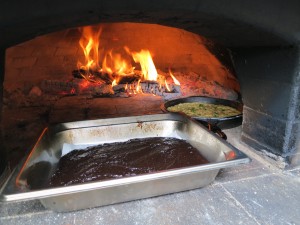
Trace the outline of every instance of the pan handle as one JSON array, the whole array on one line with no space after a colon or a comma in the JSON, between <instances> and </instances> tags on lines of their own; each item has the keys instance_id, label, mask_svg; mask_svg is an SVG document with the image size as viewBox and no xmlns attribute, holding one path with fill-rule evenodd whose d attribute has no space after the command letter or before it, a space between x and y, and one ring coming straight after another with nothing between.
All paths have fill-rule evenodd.
<instances>
[{"instance_id":1,"label":"pan handle","mask_svg":"<svg viewBox=\"0 0 300 225\"><path fill-rule=\"evenodd\" d=\"M225 140L227 140L227 137L225 133L215 124L210 123L205 121L199 121L202 125L206 126L208 129L209 130L215 133L220 137Z\"/></svg>"},{"instance_id":2,"label":"pan handle","mask_svg":"<svg viewBox=\"0 0 300 225\"><path fill-rule=\"evenodd\" d=\"M222 139L227 140L227 137L225 133L216 125L208 124L209 128L209 130L210 130L215 133L222 138Z\"/></svg>"}]
</instances>

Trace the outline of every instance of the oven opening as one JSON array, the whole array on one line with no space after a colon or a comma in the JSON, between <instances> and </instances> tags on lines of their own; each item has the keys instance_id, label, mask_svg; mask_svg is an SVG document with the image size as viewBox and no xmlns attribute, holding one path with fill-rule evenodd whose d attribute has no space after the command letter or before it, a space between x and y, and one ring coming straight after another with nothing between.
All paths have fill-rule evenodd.
<instances>
[{"instance_id":1,"label":"oven opening","mask_svg":"<svg viewBox=\"0 0 300 225\"><path fill-rule=\"evenodd\" d=\"M12 161L17 162L28 152L43 129L50 124L93 119L152 114L162 113L161 106L165 101L192 96L203 96L234 101L241 100L239 83L236 76L230 53L226 48L200 35L176 28L153 24L133 23L104 23L95 25L69 29L40 36L7 49L6 53L4 89L3 132L6 148L10 149L9 154Z\"/></svg>"}]
</instances>

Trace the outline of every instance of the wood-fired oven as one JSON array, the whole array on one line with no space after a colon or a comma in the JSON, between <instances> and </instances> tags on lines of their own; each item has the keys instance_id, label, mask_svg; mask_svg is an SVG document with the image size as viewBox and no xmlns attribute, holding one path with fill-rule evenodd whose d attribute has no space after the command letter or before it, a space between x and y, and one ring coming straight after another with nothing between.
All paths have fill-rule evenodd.
<instances>
[{"instance_id":1,"label":"wood-fired oven","mask_svg":"<svg viewBox=\"0 0 300 225\"><path fill-rule=\"evenodd\" d=\"M2 143L1 154L9 155L8 162L17 161L29 150L42 129L49 124L68 121L156 113L161 113L159 106L167 98L197 95L211 96L233 100L240 100L244 103L242 131L242 140L253 147L281 157L293 166L299 165L300 161L299 139L300 109L299 101L300 69L299 43L300 39L300 4L296 1L253 1L249 2L231 1L122 1L117 0L109 1L66 1L43 1L9 2L1 3L0 42L1 93L4 97L1 103L2 111ZM143 65L135 59L134 54L146 49L152 54L157 73L167 85L176 85L170 74L174 75L181 83L181 91L168 91L165 86L163 91L143 90L144 95L134 92L140 77L132 79L132 74L127 79L118 77L119 89L113 89L114 74L121 67L114 67L114 73L106 72L107 86L95 86L95 76L90 77L87 73L83 47L87 49L88 37L82 47L78 42L84 35L84 26L89 26L100 42L96 49L99 49L98 69L103 69L105 59L107 68L111 69L115 59L121 57L137 70L142 71ZM156 81L153 87L157 88L161 83ZM88 82L89 90L83 87ZM105 84L104 77L101 82Z\"/></svg>"}]
</instances>

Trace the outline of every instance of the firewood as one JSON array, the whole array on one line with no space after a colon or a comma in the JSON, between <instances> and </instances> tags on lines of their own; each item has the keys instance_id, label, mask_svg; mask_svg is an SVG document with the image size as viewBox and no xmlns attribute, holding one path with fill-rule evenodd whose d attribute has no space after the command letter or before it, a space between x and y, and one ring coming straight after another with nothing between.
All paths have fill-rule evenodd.
<instances>
[{"instance_id":1,"label":"firewood","mask_svg":"<svg viewBox=\"0 0 300 225\"><path fill-rule=\"evenodd\" d=\"M48 94L56 94L67 95L71 95L78 94L78 89L79 91L78 84L75 82L51 80L44 80L43 82L42 80L41 87L42 91Z\"/></svg>"},{"instance_id":2,"label":"firewood","mask_svg":"<svg viewBox=\"0 0 300 225\"><path fill-rule=\"evenodd\" d=\"M123 84L120 84L113 86L113 91L116 93L125 92L125 86L127 86Z\"/></svg>"},{"instance_id":3,"label":"firewood","mask_svg":"<svg viewBox=\"0 0 300 225\"><path fill-rule=\"evenodd\" d=\"M98 83L102 83L111 84L113 80L113 77L110 75L109 74L98 71L94 71L92 70L88 71L81 69L80 70L76 70L72 71L72 74L74 78L83 79L85 79L91 82Z\"/></svg>"},{"instance_id":4,"label":"firewood","mask_svg":"<svg viewBox=\"0 0 300 225\"><path fill-rule=\"evenodd\" d=\"M78 70L73 70L72 73L73 77L76 78L80 79L84 79L85 78L81 75L86 75L86 71L82 69Z\"/></svg>"},{"instance_id":5,"label":"firewood","mask_svg":"<svg viewBox=\"0 0 300 225\"><path fill-rule=\"evenodd\" d=\"M134 83L134 82L139 80L141 78L140 76L136 74L131 74L133 75L128 75L120 76L120 79L119 84L125 84Z\"/></svg>"},{"instance_id":6,"label":"firewood","mask_svg":"<svg viewBox=\"0 0 300 225\"><path fill-rule=\"evenodd\" d=\"M111 85L108 85L104 84L99 86L94 87L92 94L95 97L109 97L113 96L114 92Z\"/></svg>"}]
</instances>

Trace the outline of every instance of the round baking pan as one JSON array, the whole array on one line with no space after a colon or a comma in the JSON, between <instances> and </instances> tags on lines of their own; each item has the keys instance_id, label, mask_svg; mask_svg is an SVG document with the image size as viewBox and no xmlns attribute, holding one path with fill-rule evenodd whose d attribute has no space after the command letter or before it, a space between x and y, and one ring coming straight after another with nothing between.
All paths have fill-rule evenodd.
<instances>
[{"instance_id":1,"label":"round baking pan","mask_svg":"<svg viewBox=\"0 0 300 225\"><path fill-rule=\"evenodd\" d=\"M234 108L241 112L239 114L235 116L217 118L195 117L191 117L201 122L205 125L207 123L211 125L216 126L222 129L226 129L235 127L241 125L242 121L242 113L243 107L242 103L234 101L223 99L214 98L201 96L191 96L193 97L189 97L171 100L166 102L161 105L161 109L165 112L169 112L167 109L168 107L176 105L182 103L189 103L193 102L206 103L222 105L229 106Z\"/></svg>"}]
</instances>

